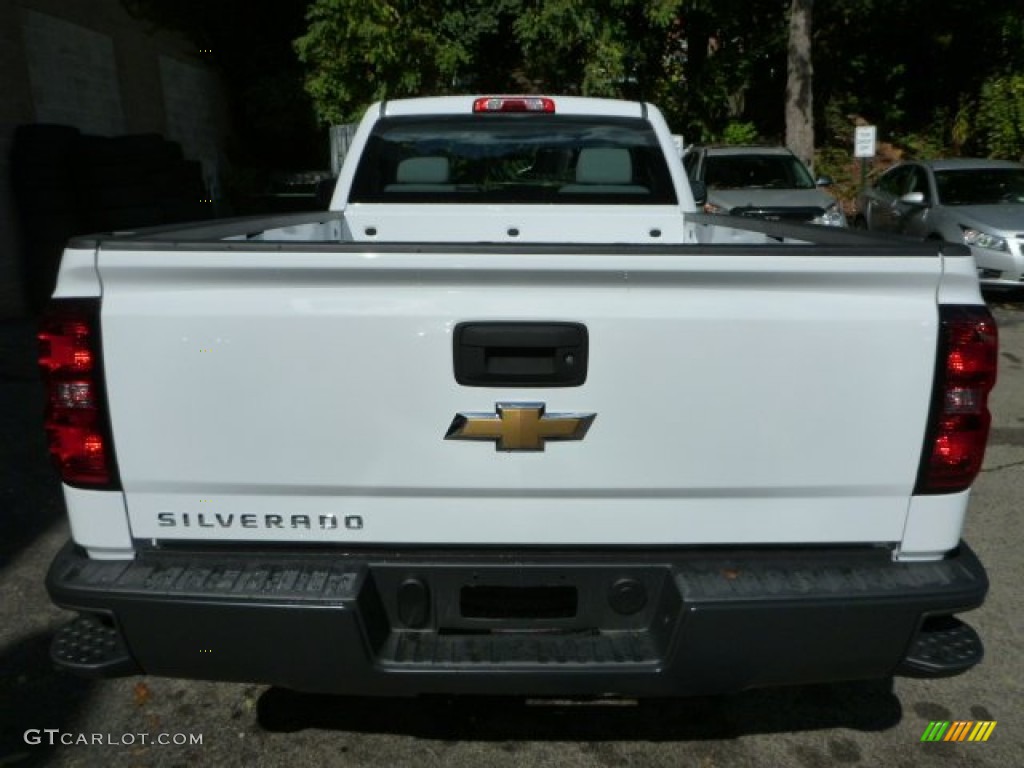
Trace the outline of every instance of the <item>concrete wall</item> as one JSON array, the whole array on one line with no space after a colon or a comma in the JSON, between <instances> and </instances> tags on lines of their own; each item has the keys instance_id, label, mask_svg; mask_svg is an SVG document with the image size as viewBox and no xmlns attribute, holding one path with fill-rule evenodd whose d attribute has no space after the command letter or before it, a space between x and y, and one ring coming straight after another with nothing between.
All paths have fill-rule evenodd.
<instances>
[{"instance_id":1,"label":"concrete wall","mask_svg":"<svg viewBox=\"0 0 1024 768\"><path fill-rule=\"evenodd\" d=\"M202 162L207 186L215 196L221 174L221 142L223 133L220 127L224 124L223 99L219 97L216 76L210 69L163 54L159 59L159 70L166 114L166 137L178 142L188 150L189 158Z\"/></svg>"},{"instance_id":2,"label":"concrete wall","mask_svg":"<svg viewBox=\"0 0 1024 768\"><path fill-rule=\"evenodd\" d=\"M73 125L88 133L110 136L124 133L125 123L120 91L113 37L32 9L22 9L22 30L35 118L37 122Z\"/></svg>"},{"instance_id":3,"label":"concrete wall","mask_svg":"<svg viewBox=\"0 0 1024 768\"><path fill-rule=\"evenodd\" d=\"M227 129L226 101L218 78L199 50L179 35L155 31L149 23L133 19L117 0L0 0L0 145L0 318L23 314L20 235L10 184L11 146L16 125L37 122L68 124L90 134L109 135L156 132L181 143L187 158L202 161L208 182L215 182L220 170L221 150Z\"/></svg>"}]
</instances>

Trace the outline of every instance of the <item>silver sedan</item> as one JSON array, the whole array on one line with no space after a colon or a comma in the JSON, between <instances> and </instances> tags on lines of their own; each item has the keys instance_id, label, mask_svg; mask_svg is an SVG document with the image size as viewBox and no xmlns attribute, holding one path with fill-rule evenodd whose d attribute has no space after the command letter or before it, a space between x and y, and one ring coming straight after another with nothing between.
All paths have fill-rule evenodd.
<instances>
[{"instance_id":1,"label":"silver sedan","mask_svg":"<svg viewBox=\"0 0 1024 768\"><path fill-rule=\"evenodd\" d=\"M906 162L892 168L861 193L853 226L967 244L973 252L982 286L987 289L1024 289L1024 164L998 160L956 158Z\"/></svg>"}]
</instances>

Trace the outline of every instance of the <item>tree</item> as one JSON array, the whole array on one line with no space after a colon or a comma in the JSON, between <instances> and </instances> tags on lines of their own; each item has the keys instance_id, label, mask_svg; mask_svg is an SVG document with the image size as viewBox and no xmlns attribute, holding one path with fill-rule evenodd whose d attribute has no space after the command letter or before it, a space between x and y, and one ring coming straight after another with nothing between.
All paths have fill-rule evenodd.
<instances>
[{"instance_id":1,"label":"tree","mask_svg":"<svg viewBox=\"0 0 1024 768\"><path fill-rule=\"evenodd\" d=\"M314 0L307 13L308 31L294 42L299 58L307 65L306 87L323 122L342 122L352 120L371 101L406 96L475 91L517 92L538 90L599 96L649 98L657 92L665 95L666 69L673 64L669 53L679 0L541 0L426 0L421 3L395 0Z\"/></svg>"},{"instance_id":2,"label":"tree","mask_svg":"<svg viewBox=\"0 0 1024 768\"><path fill-rule=\"evenodd\" d=\"M474 91L522 92L533 91L642 99L658 103L676 129L697 140L718 137L730 122L739 120L747 110L749 92L755 111L768 99L777 106L782 95L784 63L784 11L777 0L501 0L486 3L482 0L426 0L422 4L392 0L314 0L308 11L308 31L294 43L307 69L306 87L323 122L350 121L374 100L405 96ZM781 134L781 114L769 127Z\"/></svg>"},{"instance_id":3,"label":"tree","mask_svg":"<svg viewBox=\"0 0 1024 768\"><path fill-rule=\"evenodd\" d=\"M522 51L523 66L528 77L543 88L603 97L645 98L665 76L666 50L677 15L678 0L547 0L524 5L515 25L516 39Z\"/></svg>"},{"instance_id":4,"label":"tree","mask_svg":"<svg viewBox=\"0 0 1024 768\"><path fill-rule=\"evenodd\" d=\"M306 70L305 85L321 122L349 122L373 100L425 94L538 91L646 99L660 105L673 128L691 141L721 140L727 131L753 126L764 140L786 142L809 165L815 157L815 122L822 142L847 150L852 144L852 113L875 123L886 140L944 151L986 152L992 130L988 100L1006 92L984 84L1024 74L1024 19L1019 12L1021 0L944 0L849 0L815 5L811 0L425 0L311 0L305 30L294 46Z\"/></svg>"},{"instance_id":5,"label":"tree","mask_svg":"<svg viewBox=\"0 0 1024 768\"><path fill-rule=\"evenodd\" d=\"M991 156L1019 161L1024 160L1024 74L1003 75L992 78L983 85L980 98L980 106L976 118L978 141Z\"/></svg>"},{"instance_id":6,"label":"tree","mask_svg":"<svg viewBox=\"0 0 1024 768\"><path fill-rule=\"evenodd\" d=\"M963 152L987 155L983 131L972 118L987 105L981 93L987 80L1024 73L1024 21L1019 0L943 0L845 0L841 3L817 3L814 16L814 106L819 126L831 129L818 138L849 145L851 124L846 116L856 114L879 126L880 136L913 151L926 147L930 153Z\"/></svg>"},{"instance_id":7,"label":"tree","mask_svg":"<svg viewBox=\"0 0 1024 768\"><path fill-rule=\"evenodd\" d=\"M294 42L298 57L307 66L306 89L312 99L319 119L328 123L352 122L369 103L377 100L427 94L465 92L468 87L489 88L493 78L510 81L510 73L518 69L517 51L508 44L507 33L522 4L520 0L413 0L314 0L307 11L308 31Z\"/></svg>"},{"instance_id":8,"label":"tree","mask_svg":"<svg viewBox=\"0 0 1024 768\"><path fill-rule=\"evenodd\" d=\"M748 94L763 94L761 86L754 88L754 82L772 66L764 67L764 53L770 45L772 23L765 18L765 3L755 0L745 6L735 0L721 0L721 2L696 2L683 16L686 39L686 61L681 74L681 87L670 102L682 119L681 129L687 137L697 141L719 140L730 124L740 120L748 114ZM776 3L768 3L768 15L773 14Z\"/></svg>"},{"instance_id":9,"label":"tree","mask_svg":"<svg viewBox=\"0 0 1024 768\"><path fill-rule=\"evenodd\" d=\"M786 145L808 166L814 166L814 136L812 76L813 72L811 47L812 43L811 29L813 0L792 0L790 8L789 33L787 52L787 82L785 96Z\"/></svg>"}]
</instances>

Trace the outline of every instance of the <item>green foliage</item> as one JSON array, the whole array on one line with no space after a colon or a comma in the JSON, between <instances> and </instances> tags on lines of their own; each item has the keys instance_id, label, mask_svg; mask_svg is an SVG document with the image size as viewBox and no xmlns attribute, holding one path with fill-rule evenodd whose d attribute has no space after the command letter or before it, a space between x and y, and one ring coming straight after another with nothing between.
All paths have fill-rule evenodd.
<instances>
[{"instance_id":1,"label":"green foliage","mask_svg":"<svg viewBox=\"0 0 1024 768\"><path fill-rule=\"evenodd\" d=\"M984 84L982 88L975 120L978 140L988 154L995 157L1017 160L1024 160L1024 74L1000 75L989 78Z\"/></svg>"},{"instance_id":2,"label":"green foliage","mask_svg":"<svg viewBox=\"0 0 1024 768\"><path fill-rule=\"evenodd\" d=\"M958 155L971 138L974 129L972 117L973 106L967 96L961 96L960 104L952 119L950 139L954 153Z\"/></svg>"},{"instance_id":3,"label":"green foliage","mask_svg":"<svg viewBox=\"0 0 1024 768\"><path fill-rule=\"evenodd\" d=\"M318 116L324 122L350 121L371 101L406 96L492 90L508 92L539 91L613 97L642 97L665 81L671 25L676 21L677 0L598 0L549 0L531 3L526 0L393 2L386 0L314 0L308 11L309 30L294 42L300 60L307 65L306 87L315 104Z\"/></svg>"},{"instance_id":4,"label":"green foliage","mask_svg":"<svg viewBox=\"0 0 1024 768\"><path fill-rule=\"evenodd\" d=\"M775 0L696 0L680 11L688 44L684 64L665 110L676 121L681 132L697 141L710 141L720 136L729 122L747 120L755 123L765 135L781 135L783 127L783 101L786 73L786 3Z\"/></svg>"},{"instance_id":5,"label":"green foliage","mask_svg":"<svg viewBox=\"0 0 1024 768\"><path fill-rule=\"evenodd\" d=\"M721 135L721 142L726 144L735 145L753 144L758 142L760 139L759 133L753 123L749 122L730 122L726 126Z\"/></svg>"},{"instance_id":6,"label":"green foliage","mask_svg":"<svg viewBox=\"0 0 1024 768\"><path fill-rule=\"evenodd\" d=\"M935 110L931 120L921 130L900 134L896 134L893 138L893 143L904 149L908 157L919 159L933 159L952 154L949 138L952 131L952 121L946 109Z\"/></svg>"},{"instance_id":7,"label":"green foliage","mask_svg":"<svg viewBox=\"0 0 1024 768\"><path fill-rule=\"evenodd\" d=\"M784 11L775 0L705 0L684 4L676 0L504 0L499 2L435 0L417 3L376 0L315 0L308 9L308 32L295 41L296 52L307 68L306 86L322 122L348 122L373 100L405 96L486 90L537 91L652 100L663 108L674 127L697 139L716 135L744 112L747 94L765 73L784 71L784 66L764 67L770 57L784 54Z\"/></svg>"},{"instance_id":8,"label":"green foliage","mask_svg":"<svg viewBox=\"0 0 1024 768\"><path fill-rule=\"evenodd\" d=\"M306 71L306 86L321 122L349 122L375 99L461 92L543 92L646 99L660 105L673 129L693 141L746 141L755 136L778 142L783 134L788 2L777 0L473 0L311 0L305 33L294 44ZM879 126L879 140L894 142L918 156L968 152L1021 156L1018 78L1024 76L1024 21L1017 0L944 0L846 0L815 4L813 33L814 99L818 144L850 154L855 116Z\"/></svg>"},{"instance_id":9,"label":"green foliage","mask_svg":"<svg viewBox=\"0 0 1024 768\"><path fill-rule=\"evenodd\" d=\"M852 153L848 148L833 147L820 148L816 153L814 167L816 176L830 176L833 180L833 185L829 190L840 202L848 215L852 214L860 187L860 162L852 157Z\"/></svg>"},{"instance_id":10,"label":"green foliage","mask_svg":"<svg viewBox=\"0 0 1024 768\"><path fill-rule=\"evenodd\" d=\"M544 2L525 3L514 25L515 38L521 49L526 75L544 90L558 90L592 96L617 97L637 95L652 78L663 74L664 53L678 3L673 0L599 0L588 2L581 0L548 0Z\"/></svg>"},{"instance_id":11,"label":"green foliage","mask_svg":"<svg viewBox=\"0 0 1024 768\"><path fill-rule=\"evenodd\" d=\"M462 0L389 1L385 0L314 0L307 13L308 31L294 42L298 57L307 67L306 89L312 98L319 120L330 124L353 121L367 104L375 100L426 94L443 94L459 91L463 80L486 61L489 43L520 4L519 0Z\"/></svg>"}]
</instances>

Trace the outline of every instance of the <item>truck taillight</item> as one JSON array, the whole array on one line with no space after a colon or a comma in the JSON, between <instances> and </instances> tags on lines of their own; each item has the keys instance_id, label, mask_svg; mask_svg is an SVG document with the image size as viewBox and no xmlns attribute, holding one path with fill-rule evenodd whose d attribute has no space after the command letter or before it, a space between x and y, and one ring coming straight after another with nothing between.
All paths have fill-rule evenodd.
<instances>
[{"instance_id":1,"label":"truck taillight","mask_svg":"<svg viewBox=\"0 0 1024 768\"><path fill-rule=\"evenodd\" d=\"M915 494L951 493L968 489L981 469L991 421L988 405L988 396L996 381L998 343L997 326L988 309L981 306L942 305L940 309L940 322L936 373L928 428Z\"/></svg>"},{"instance_id":2,"label":"truck taillight","mask_svg":"<svg viewBox=\"0 0 1024 768\"><path fill-rule=\"evenodd\" d=\"M46 395L45 426L49 443L49 451L63 482L78 487L111 489L116 486L109 426L99 355L98 304L87 300L56 301L40 322L38 333L40 366Z\"/></svg>"},{"instance_id":3,"label":"truck taillight","mask_svg":"<svg viewBox=\"0 0 1024 768\"><path fill-rule=\"evenodd\" d=\"M527 96L488 96L475 99L473 105L473 113L528 112L555 113L555 103L553 99L547 97Z\"/></svg>"}]
</instances>

